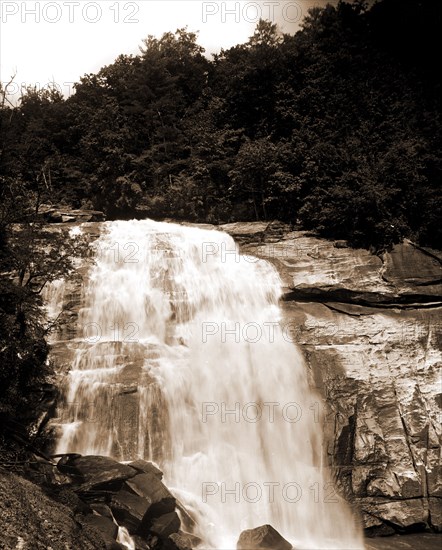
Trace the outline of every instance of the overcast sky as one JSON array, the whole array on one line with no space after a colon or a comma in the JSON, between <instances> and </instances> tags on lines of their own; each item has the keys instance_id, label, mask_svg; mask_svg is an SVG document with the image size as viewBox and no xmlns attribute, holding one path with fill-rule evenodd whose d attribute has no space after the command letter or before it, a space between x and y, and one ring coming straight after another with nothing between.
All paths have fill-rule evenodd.
<instances>
[{"instance_id":1,"label":"overcast sky","mask_svg":"<svg viewBox=\"0 0 442 550\"><path fill-rule=\"evenodd\" d=\"M137 54L143 38L151 34L159 37L165 32L186 26L192 31L199 31L199 43L210 53L247 41L260 17L277 22L284 32L296 32L303 17L311 6L325 4L327 0L296 0L290 1L264 0L252 1L152 0L96 0L42 0L38 1L0 0L0 80L4 86L12 74L16 73L15 83L8 91L13 94L22 85L36 84L42 87L54 81L66 96L73 85L84 74L98 71L102 66L112 63L119 54Z\"/></svg>"}]
</instances>

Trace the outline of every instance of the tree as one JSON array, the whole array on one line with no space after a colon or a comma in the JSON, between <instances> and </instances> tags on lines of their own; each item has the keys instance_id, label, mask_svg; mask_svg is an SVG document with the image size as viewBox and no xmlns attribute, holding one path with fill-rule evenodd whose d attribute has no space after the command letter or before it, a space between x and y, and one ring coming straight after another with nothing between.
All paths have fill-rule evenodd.
<instances>
[{"instance_id":1,"label":"tree","mask_svg":"<svg viewBox=\"0 0 442 550\"><path fill-rule=\"evenodd\" d=\"M60 233L45 230L35 215L35 206L28 188L22 183L3 178L0 194L0 373L0 413L19 418L32 404L32 394L38 390L51 372L50 367L46 361L48 350L45 338L49 329L42 308L42 293L45 286L52 281L68 275L74 268L73 263L77 257L84 253L87 243L80 237L70 238L66 229Z\"/></svg>"},{"instance_id":2,"label":"tree","mask_svg":"<svg viewBox=\"0 0 442 550\"><path fill-rule=\"evenodd\" d=\"M247 140L241 147L236 158L234 167L230 174L232 185L230 190L236 199L244 197L251 201L256 221L261 219L268 220L278 209L277 205L284 196L285 215L294 215L293 209L294 205L289 202L299 190L294 177L285 170L280 158L277 146L267 139L261 139L253 141Z\"/></svg>"}]
</instances>

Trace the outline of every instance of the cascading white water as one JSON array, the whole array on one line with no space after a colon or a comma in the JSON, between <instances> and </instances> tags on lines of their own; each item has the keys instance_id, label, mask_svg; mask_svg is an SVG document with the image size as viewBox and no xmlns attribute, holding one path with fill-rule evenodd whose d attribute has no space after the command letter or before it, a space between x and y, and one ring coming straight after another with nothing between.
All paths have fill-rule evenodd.
<instances>
[{"instance_id":1,"label":"cascading white water","mask_svg":"<svg viewBox=\"0 0 442 550\"><path fill-rule=\"evenodd\" d=\"M49 322L54 322L62 312L63 304L63 297L65 289L65 283L63 279L54 279L50 284L46 284L43 289L42 296L44 303L46 311L46 316Z\"/></svg>"},{"instance_id":2,"label":"cascading white water","mask_svg":"<svg viewBox=\"0 0 442 550\"><path fill-rule=\"evenodd\" d=\"M322 465L322 430L316 414L319 399L308 387L305 365L295 345L283 336L279 304L281 284L275 269L266 261L240 256L232 238L222 232L147 220L106 222L101 236L94 244L97 256L84 289L84 307L78 321L75 361L65 388L65 402L60 413L61 434L57 451L109 455L123 461L138 457L156 461L164 472L166 482L194 516L206 547L234 549L241 530L269 523L298 548L361 549L363 545L345 503L338 497Z\"/></svg>"}]
</instances>

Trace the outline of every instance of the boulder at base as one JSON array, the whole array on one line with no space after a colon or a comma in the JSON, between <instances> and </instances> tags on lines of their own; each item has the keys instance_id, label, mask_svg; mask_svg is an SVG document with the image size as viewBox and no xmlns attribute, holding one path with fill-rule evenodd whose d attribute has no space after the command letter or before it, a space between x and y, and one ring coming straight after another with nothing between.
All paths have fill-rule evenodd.
<instances>
[{"instance_id":1,"label":"boulder at base","mask_svg":"<svg viewBox=\"0 0 442 550\"><path fill-rule=\"evenodd\" d=\"M176 512L172 512L154 519L150 528L151 533L159 536L160 538L165 539L171 535L178 532L180 527L180 520Z\"/></svg>"},{"instance_id":2,"label":"boulder at base","mask_svg":"<svg viewBox=\"0 0 442 550\"><path fill-rule=\"evenodd\" d=\"M143 524L148 523L155 518L174 511L175 509L175 499L164 484L160 480L156 475L143 473L137 475L125 483L127 490L144 499L148 504L145 515L143 519Z\"/></svg>"},{"instance_id":3,"label":"boulder at base","mask_svg":"<svg viewBox=\"0 0 442 550\"><path fill-rule=\"evenodd\" d=\"M127 529L131 534L136 533L149 505L149 502L139 496L124 490L120 490L117 494L113 495L110 503L110 507L115 518L119 524Z\"/></svg>"},{"instance_id":4,"label":"boulder at base","mask_svg":"<svg viewBox=\"0 0 442 550\"><path fill-rule=\"evenodd\" d=\"M197 546L202 543L202 539L201 539L195 535L179 530L177 533L174 533L169 536L169 541L171 541L173 550L191 550Z\"/></svg>"},{"instance_id":5,"label":"boulder at base","mask_svg":"<svg viewBox=\"0 0 442 550\"><path fill-rule=\"evenodd\" d=\"M86 491L95 488L103 488L112 486L133 477L138 473L136 469L118 462L108 457L89 455L91 456L81 456L76 455L64 457L57 464L58 469L63 473L70 475L76 475L84 482L82 489Z\"/></svg>"},{"instance_id":6,"label":"boulder at base","mask_svg":"<svg viewBox=\"0 0 442 550\"><path fill-rule=\"evenodd\" d=\"M285 539L270 525L264 525L259 527L243 531L241 534L237 543L237 550L256 550L260 549L279 550L292 550L292 545Z\"/></svg>"}]
</instances>

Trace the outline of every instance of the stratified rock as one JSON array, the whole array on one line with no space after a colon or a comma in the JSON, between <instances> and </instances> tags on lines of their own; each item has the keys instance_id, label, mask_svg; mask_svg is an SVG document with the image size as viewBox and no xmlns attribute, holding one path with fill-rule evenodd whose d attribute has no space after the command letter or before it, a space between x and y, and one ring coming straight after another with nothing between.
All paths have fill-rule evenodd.
<instances>
[{"instance_id":1,"label":"stratified rock","mask_svg":"<svg viewBox=\"0 0 442 550\"><path fill-rule=\"evenodd\" d=\"M137 459L137 460L129 463L129 466L136 469L137 471L149 474L153 474L161 480L163 476L163 472L156 466L151 462L146 461L142 459Z\"/></svg>"},{"instance_id":2,"label":"stratified rock","mask_svg":"<svg viewBox=\"0 0 442 550\"><path fill-rule=\"evenodd\" d=\"M430 497L442 497L442 478L440 467L442 432L439 417L442 404L440 393L442 285L441 261L430 251L423 250L407 241L379 257L361 249L344 248L302 232L286 233L277 243L260 224L254 227L237 224L224 228L240 240L241 251L271 261L278 270L285 288L283 328L290 327L284 335L301 348L309 368L312 383L323 397L323 427L329 462L335 468L341 485L349 497L355 496L361 506L373 504L373 498L393 503L378 508L375 515L387 526L390 518L403 507L404 519L396 518L398 530L409 529L414 522L422 526L428 518ZM421 504L412 511L409 505L413 500Z\"/></svg>"},{"instance_id":3,"label":"stratified rock","mask_svg":"<svg viewBox=\"0 0 442 550\"><path fill-rule=\"evenodd\" d=\"M362 510L370 515L381 519L391 525L399 532L423 530L427 527L428 513L423 499L417 499L394 501L390 501L383 499L365 499L361 504Z\"/></svg>"},{"instance_id":4,"label":"stratified rock","mask_svg":"<svg viewBox=\"0 0 442 550\"><path fill-rule=\"evenodd\" d=\"M256 550L260 549L279 550L292 550L292 545L285 539L270 525L264 525L259 527L243 531L241 534L237 543L237 550Z\"/></svg>"},{"instance_id":5,"label":"stratified rock","mask_svg":"<svg viewBox=\"0 0 442 550\"><path fill-rule=\"evenodd\" d=\"M74 474L82 480L81 492L86 492L93 489L102 489L115 486L132 477L137 474L137 470L107 457L90 455L91 456L69 457L67 460L58 462L58 467L63 473Z\"/></svg>"},{"instance_id":6,"label":"stratified rock","mask_svg":"<svg viewBox=\"0 0 442 550\"><path fill-rule=\"evenodd\" d=\"M395 534L396 532L392 527L387 525L381 520L369 514L363 512L363 523L365 527L364 532L366 537L372 538L373 537L377 537L390 536Z\"/></svg>"},{"instance_id":7,"label":"stratified rock","mask_svg":"<svg viewBox=\"0 0 442 550\"><path fill-rule=\"evenodd\" d=\"M380 257L365 249L348 248L327 239L317 238L306 232L290 232L286 225L282 233L273 229L272 224L261 222L224 224L220 228L234 237L241 246L244 253L266 259L274 263L278 269L287 288L287 296L292 299L309 297L313 300L350 302L359 303L363 302L367 305L393 301L403 296L415 300L433 296L440 302L441 294L442 268L440 260L406 240Z\"/></svg>"},{"instance_id":8,"label":"stratified rock","mask_svg":"<svg viewBox=\"0 0 442 550\"><path fill-rule=\"evenodd\" d=\"M175 511L175 499L164 484L158 479L157 475L149 473L142 473L126 481L125 486L136 495L145 499L147 505L147 509L145 513L145 518L143 518L143 524L157 517Z\"/></svg>"},{"instance_id":9,"label":"stratified rock","mask_svg":"<svg viewBox=\"0 0 442 550\"><path fill-rule=\"evenodd\" d=\"M384 268L382 276L388 282L393 284L398 288L405 291L412 286L416 287L433 286L441 285L441 263L438 259L412 243L407 239L403 243L395 245L392 250L384 255Z\"/></svg>"},{"instance_id":10,"label":"stratified rock","mask_svg":"<svg viewBox=\"0 0 442 550\"><path fill-rule=\"evenodd\" d=\"M163 539L167 539L171 535L178 532L180 525L180 520L176 512L172 512L158 517L153 520L150 526L150 532L157 535Z\"/></svg>"},{"instance_id":11,"label":"stratified rock","mask_svg":"<svg viewBox=\"0 0 442 550\"><path fill-rule=\"evenodd\" d=\"M223 224L220 228L221 230L226 232L233 236L237 242L241 243L245 242L248 243L252 242L257 244L262 242L269 226L269 222L243 222L239 223L235 223Z\"/></svg>"},{"instance_id":12,"label":"stratified rock","mask_svg":"<svg viewBox=\"0 0 442 550\"><path fill-rule=\"evenodd\" d=\"M130 534L136 533L139 529L142 520L149 506L149 502L137 495L124 490L121 490L111 497L110 507L115 518L120 526L126 527Z\"/></svg>"},{"instance_id":13,"label":"stratified rock","mask_svg":"<svg viewBox=\"0 0 442 550\"><path fill-rule=\"evenodd\" d=\"M58 209L51 207L47 207L40 210L39 214L43 217L43 219L50 223L71 223L75 222L79 223L90 222L99 222L104 220L104 215L102 211L88 210L64 209Z\"/></svg>"}]
</instances>

